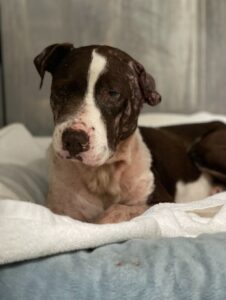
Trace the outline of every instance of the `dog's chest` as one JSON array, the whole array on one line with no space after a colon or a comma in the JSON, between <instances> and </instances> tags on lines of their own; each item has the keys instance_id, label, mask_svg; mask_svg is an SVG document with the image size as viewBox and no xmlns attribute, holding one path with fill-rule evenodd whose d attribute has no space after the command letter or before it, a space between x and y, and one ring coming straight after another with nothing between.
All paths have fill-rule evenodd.
<instances>
[{"instance_id":1,"label":"dog's chest","mask_svg":"<svg viewBox=\"0 0 226 300\"><path fill-rule=\"evenodd\" d=\"M121 177L119 172L117 172L117 166L113 165L105 165L97 169L87 170L88 171L83 173L83 181L86 189L92 194L94 194L101 199L104 209L108 208L111 204L120 202L121 196L121 192L120 181Z\"/></svg>"},{"instance_id":2,"label":"dog's chest","mask_svg":"<svg viewBox=\"0 0 226 300\"><path fill-rule=\"evenodd\" d=\"M145 203L149 195L153 192L154 188L154 176L145 160L140 159L136 164L132 164L128 166L126 163L120 162L114 164L106 165L92 172L88 172L85 180L86 184L86 188L92 193L96 194L101 200L105 209L111 205L116 203L132 205L141 204Z\"/></svg>"}]
</instances>

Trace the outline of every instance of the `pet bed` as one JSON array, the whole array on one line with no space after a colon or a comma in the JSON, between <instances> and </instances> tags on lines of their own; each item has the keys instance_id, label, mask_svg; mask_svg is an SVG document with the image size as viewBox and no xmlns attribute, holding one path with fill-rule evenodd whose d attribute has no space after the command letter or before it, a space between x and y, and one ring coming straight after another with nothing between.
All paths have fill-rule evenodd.
<instances>
[{"instance_id":1,"label":"pet bed","mask_svg":"<svg viewBox=\"0 0 226 300\"><path fill-rule=\"evenodd\" d=\"M224 285L226 273L225 253L226 241L226 194L222 193L192 204L161 204L152 208L143 215L129 222L113 225L92 225L73 220L67 217L54 215L49 210L42 206L47 189L47 161L44 153L50 139L34 139L22 125L14 124L0 131L0 207L0 261L3 265L0 270L0 299L59 299L138 299L210 299L226 299L226 289ZM157 114L145 115L141 117L140 124L153 126L192 122L208 121L215 119L226 121L223 116L214 116L203 112L189 117ZM192 209L200 209L216 205L220 207L219 211L212 219L202 218L192 213ZM68 251L72 252L46 258L37 258ZM210 234L199 236L205 232ZM32 259L26 262L22 261Z\"/></svg>"}]
</instances>

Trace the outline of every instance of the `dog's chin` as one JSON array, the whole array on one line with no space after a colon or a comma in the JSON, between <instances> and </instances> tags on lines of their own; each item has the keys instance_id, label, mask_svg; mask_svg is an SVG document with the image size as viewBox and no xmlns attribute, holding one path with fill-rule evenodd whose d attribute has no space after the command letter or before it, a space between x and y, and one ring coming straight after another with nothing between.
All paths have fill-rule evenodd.
<instances>
[{"instance_id":1,"label":"dog's chin","mask_svg":"<svg viewBox=\"0 0 226 300\"><path fill-rule=\"evenodd\" d=\"M68 152L63 150L64 151L56 152L58 157L59 157L62 159L76 163L81 163L87 166L94 167L99 167L104 164L105 164L107 160L111 157L111 155L107 153L101 153L97 155L92 155L92 153L85 152L77 155L75 156L71 156Z\"/></svg>"}]
</instances>

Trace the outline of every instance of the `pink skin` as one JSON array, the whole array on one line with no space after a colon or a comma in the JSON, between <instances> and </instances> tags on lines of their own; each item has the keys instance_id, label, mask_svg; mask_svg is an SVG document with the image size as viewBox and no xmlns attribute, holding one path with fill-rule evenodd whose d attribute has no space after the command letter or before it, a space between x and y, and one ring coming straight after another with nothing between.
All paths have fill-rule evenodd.
<instances>
[{"instance_id":1,"label":"pink skin","mask_svg":"<svg viewBox=\"0 0 226 300\"><path fill-rule=\"evenodd\" d=\"M56 152L57 156L63 159L69 159L70 157L69 152L65 150L62 149L60 152Z\"/></svg>"},{"instance_id":2,"label":"pink skin","mask_svg":"<svg viewBox=\"0 0 226 300\"><path fill-rule=\"evenodd\" d=\"M225 191L225 188L224 187L219 185L220 186L213 186L210 192L210 195L212 195Z\"/></svg>"}]
</instances>

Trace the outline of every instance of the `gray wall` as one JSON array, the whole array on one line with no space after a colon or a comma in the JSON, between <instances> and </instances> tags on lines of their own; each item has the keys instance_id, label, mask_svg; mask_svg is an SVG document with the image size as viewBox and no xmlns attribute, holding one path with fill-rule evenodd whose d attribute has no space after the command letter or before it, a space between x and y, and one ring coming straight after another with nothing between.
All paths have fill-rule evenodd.
<instances>
[{"instance_id":1,"label":"gray wall","mask_svg":"<svg viewBox=\"0 0 226 300\"><path fill-rule=\"evenodd\" d=\"M0 68L0 127L3 126L3 106L4 108L3 103L2 87L2 84L1 79L2 81L1 74L1 65Z\"/></svg>"},{"instance_id":2,"label":"gray wall","mask_svg":"<svg viewBox=\"0 0 226 300\"><path fill-rule=\"evenodd\" d=\"M3 100L3 90L2 81L3 83L2 78L3 80L2 75L3 77L2 61L1 44L1 40L0 43L0 127L3 126L4 122L3 121L4 105ZM1 13L1 9L0 11Z\"/></svg>"},{"instance_id":3,"label":"gray wall","mask_svg":"<svg viewBox=\"0 0 226 300\"><path fill-rule=\"evenodd\" d=\"M156 78L158 88L163 97L162 105L150 111L179 112L188 113L200 110L206 110L219 113L226 113L225 99L226 85L226 0L95 0L2 0L2 24L6 103L7 122L23 122L35 134L49 134L52 129L52 118L50 112L48 100L49 96L50 76L47 75L43 90L38 90L39 78L33 66L33 59L43 48L52 43L59 42L73 42L75 46L101 43L115 46L125 50L145 65L146 69Z\"/></svg>"}]
</instances>

